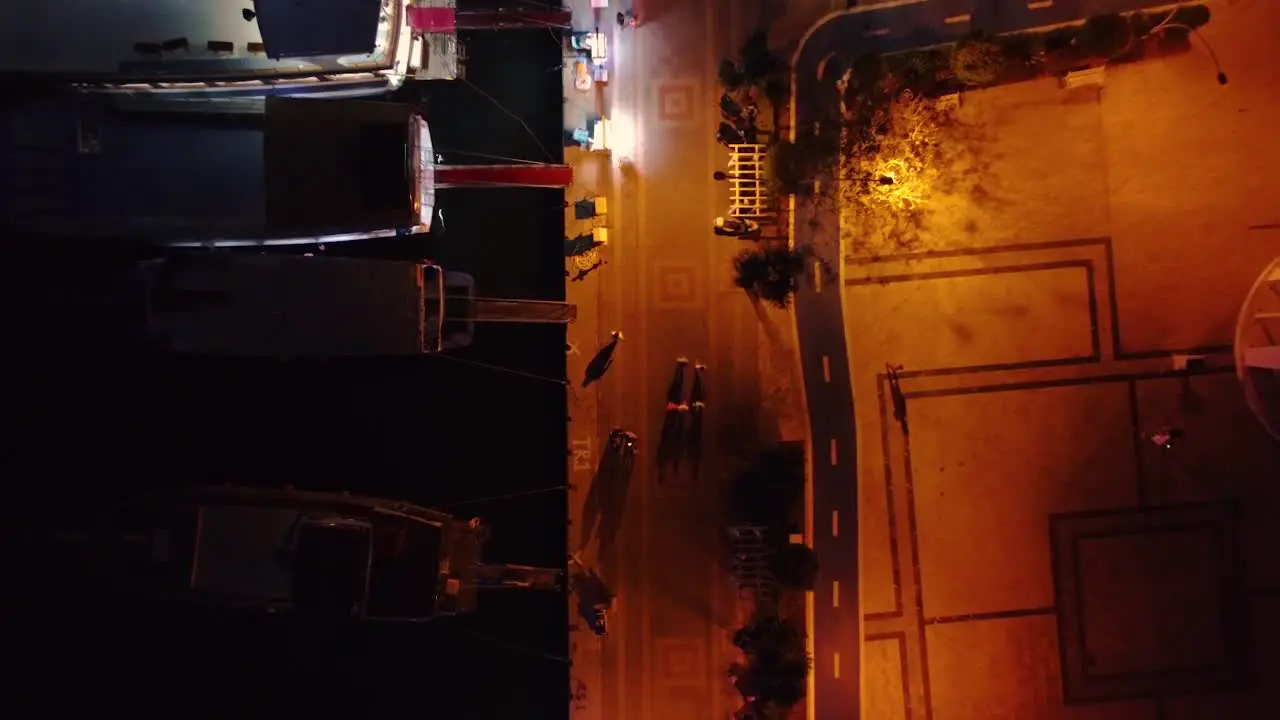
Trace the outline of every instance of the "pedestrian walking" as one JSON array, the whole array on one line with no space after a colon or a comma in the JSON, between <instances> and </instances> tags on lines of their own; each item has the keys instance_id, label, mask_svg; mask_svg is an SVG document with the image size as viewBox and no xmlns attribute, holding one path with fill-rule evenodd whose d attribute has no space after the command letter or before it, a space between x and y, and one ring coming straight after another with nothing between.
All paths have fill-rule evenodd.
<instances>
[{"instance_id":1,"label":"pedestrian walking","mask_svg":"<svg viewBox=\"0 0 1280 720\"><path fill-rule=\"evenodd\" d=\"M663 424L660 436L658 451L659 481L665 480L667 470L678 470L682 449L685 419L688 415L690 408L683 400L683 389L688 359L682 356L676 359L675 369L667 390Z\"/></svg>"},{"instance_id":2,"label":"pedestrian walking","mask_svg":"<svg viewBox=\"0 0 1280 720\"><path fill-rule=\"evenodd\" d=\"M585 388L601 379L610 367L618 344L623 340L623 334L619 331L613 331L610 342L600 349L588 364L584 374L584 379L581 386Z\"/></svg>"},{"instance_id":3,"label":"pedestrian walking","mask_svg":"<svg viewBox=\"0 0 1280 720\"><path fill-rule=\"evenodd\" d=\"M606 244L604 241L596 240L592 232L585 232L578 235L573 238L565 238L565 257L575 257L583 255L600 246Z\"/></svg>"},{"instance_id":4,"label":"pedestrian walking","mask_svg":"<svg viewBox=\"0 0 1280 720\"><path fill-rule=\"evenodd\" d=\"M1159 429L1145 437L1158 447L1164 450L1170 450L1175 442L1181 439L1183 435L1183 431L1181 428L1169 426L1163 426Z\"/></svg>"},{"instance_id":5,"label":"pedestrian walking","mask_svg":"<svg viewBox=\"0 0 1280 720\"><path fill-rule=\"evenodd\" d=\"M689 420L688 434L684 444L685 450L693 468L693 476L697 477L702 455L703 421L704 417L706 394L706 386L704 378L705 364L695 363L693 383L689 398Z\"/></svg>"}]
</instances>

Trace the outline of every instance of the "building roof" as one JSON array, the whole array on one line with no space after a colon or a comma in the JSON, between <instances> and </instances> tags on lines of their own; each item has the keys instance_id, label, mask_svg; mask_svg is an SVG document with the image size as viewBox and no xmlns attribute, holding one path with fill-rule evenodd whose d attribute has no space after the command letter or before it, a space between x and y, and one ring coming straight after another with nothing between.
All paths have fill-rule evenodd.
<instances>
[{"instance_id":1,"label":"building roof","mask_svg":"<svg viewBox=\"0 0 1280 720\"><path fill-rule=\"evenodd\" d=\"M383 11L382 0L253 0L258 24L268 57L274 59L322 55L342 55L369 54L374 52L379 20Z\"/></svg>"}]
</instances>

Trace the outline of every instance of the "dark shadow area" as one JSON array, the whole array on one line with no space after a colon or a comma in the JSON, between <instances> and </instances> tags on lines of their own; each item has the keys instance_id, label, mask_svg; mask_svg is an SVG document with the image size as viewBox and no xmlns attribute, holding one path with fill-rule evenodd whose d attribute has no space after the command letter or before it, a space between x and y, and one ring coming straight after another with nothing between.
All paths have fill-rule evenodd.
<instances>
[{"instance_id":1,"label":"dark shadow area","mask_svg":"<svg viewBox=\"0 0 1280 720\"><path fill-rule=\"evenodd\" d=\"M85 527L105 506L152 489L201 484L284 485L401 499L426 505L565 485L564 327L554 326L479 326L473 346L447 357L378 357L333 361L267 361L153 356L127 341L135 318L126 310L98 301L147 250L104 243L88 246L6 234L0 240L0 331L5 339L6 373L0 381L0 470L7 492L0 514L0 568L8 579L0 596L4 645L17 666L4 680L4 714L15 717L71 716L91 707L134 717L271 718L306 716L506 718L565 716L569 688L564 593L495 592L483 595L476 616L421 624L362 625L302 623L283 617L207 613L115 599L78 579L77 556L55 540L61 531ZM496 189L440 192L437 204L449 218L447 232L326 247L281 250L406 260L431 259L475 276L477 288L488 296L563 299L562 192ZM505 157L528 157L539 142L555 152L561 130L560 77L542 69L559 61L559 49L546 33L491 33L469 37L468 79L533 128L533 139L504 111L463 83L407 87L402 93L427 97L434 140L443 148L467 147ZM467 505L458 512L483 518L493 531L485 559L563 567L567 504L559 492Z\"/></svg>"}]
</instances>

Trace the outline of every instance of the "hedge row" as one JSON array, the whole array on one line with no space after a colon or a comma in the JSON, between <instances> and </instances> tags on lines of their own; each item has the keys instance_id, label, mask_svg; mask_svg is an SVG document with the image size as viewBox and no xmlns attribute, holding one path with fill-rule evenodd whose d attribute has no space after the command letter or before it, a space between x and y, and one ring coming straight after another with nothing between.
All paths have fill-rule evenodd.
<instances>
[{"instance_id":1,"label":"hedge row","mask_svg":"<svg viewBox=\"0 0 1280 720\"><path fill-rule=\"evenodd\" d=\"M1186 49L1189 32L1210 22L1210 9L1202 4L1181 6L1170 12L1137 12L1126 15L1110 14L1093 16L1079 24L1042 31L1032 31L995 36L975 32L950 46L931 48L887 55L880 59L883 71L925 94L939 95L969 87L990 85L1061 74L1077 69L1109 63L1135 61L1149 54ZM1150 36L1151 31L1162 24L1164 29L1156 36Z\"/></svg>"}]
</instances>

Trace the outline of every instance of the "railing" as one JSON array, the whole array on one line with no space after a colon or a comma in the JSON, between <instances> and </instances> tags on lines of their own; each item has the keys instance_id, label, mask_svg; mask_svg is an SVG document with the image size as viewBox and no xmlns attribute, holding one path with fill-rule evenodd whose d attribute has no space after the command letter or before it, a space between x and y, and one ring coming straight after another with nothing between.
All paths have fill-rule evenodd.
<instances>
[{"instance_id":1,"label":"railing","mask_svg":"<svg viewBox=\"0 0 1280 720\"><path fill-rule=\"evenodd\" d=\"M730 145L730 158L727 178L730 185L730 209L729 213L731 217L759 217L769 214L769 194L766 181L766 149L763 144Z\"/></svg>"},{"instance_id":2,"label":"railing","mask_svg":"<svg viewBox=\"0 0 1280 720\"><path fill-rule=\"evenodd\" d=\"M773 577L771 563L773 552L769 542L767 530L760 526L735 526L729 528L732 556L731 573L737 585L740 597L745 596L756 603L757 607L770 604L776 599L776 584Z\"/></svg>"}]
</instances>

